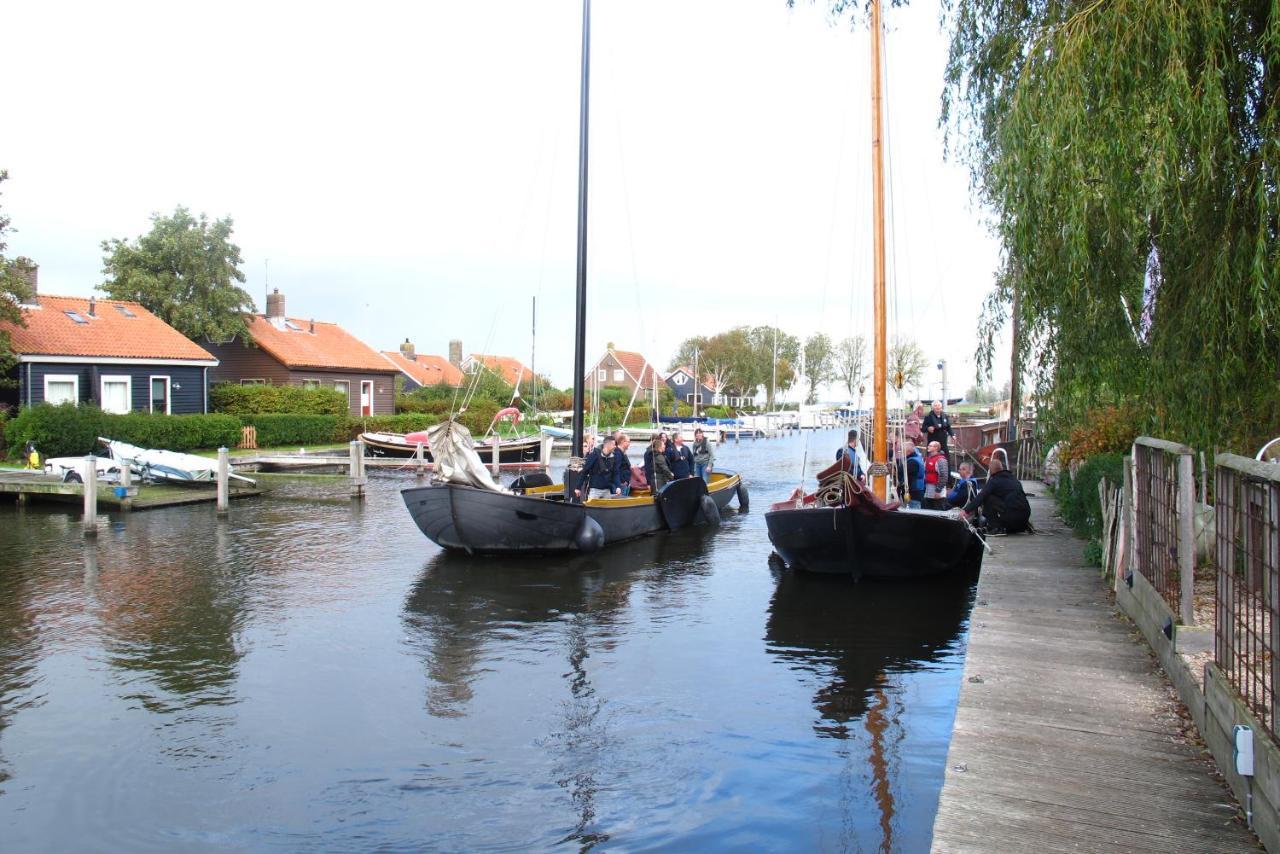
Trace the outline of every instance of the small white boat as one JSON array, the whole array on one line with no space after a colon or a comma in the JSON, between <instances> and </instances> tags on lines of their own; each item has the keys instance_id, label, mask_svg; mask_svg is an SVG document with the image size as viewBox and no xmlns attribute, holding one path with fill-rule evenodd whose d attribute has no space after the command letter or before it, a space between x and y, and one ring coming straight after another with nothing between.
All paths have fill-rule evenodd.
<instances>
[{"instance_id":1,"label":"small white boat","mask_svg":"<svg viewBox=\"0 0 1280 854\"><path fill-rule=\"evenodd\" d=\"M107 447L113 460L120 464L128 464L136 474L156 480L181 483L215 482L217 478L217 460L185 453L154 449L147 449L99 436L99 441ZM232 472L230 478L253 484L254 480Z\"/></svg>"}]
</instances>

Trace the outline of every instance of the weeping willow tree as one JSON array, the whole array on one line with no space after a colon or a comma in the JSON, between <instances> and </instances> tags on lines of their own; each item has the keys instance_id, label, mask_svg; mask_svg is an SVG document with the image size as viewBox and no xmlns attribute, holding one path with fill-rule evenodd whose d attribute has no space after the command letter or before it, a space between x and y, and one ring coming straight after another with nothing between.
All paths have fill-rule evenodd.
<instances>
[{"instance_id":1,"label":"weeping willow tree","mask_svg":"<svg viewBox=\"0 0 1280 854\"><path fill-rule=\"evenodd\" d=\"M1280 160L1280 0L948 0L944 16L952 37L942 112L951 148L970 164L975 187L993 211L1004 260L994 290L986 301L979 361L989 376L994 340L1017 295L1022 357L1035 356L1030 368L1045 422L1060 434L1086 421L1094 407L1118 404L1134 408L1145 431L1207 447L1253 448L1280 430L1280 366L1277 165Z\"/></svg>"}]
</instances>

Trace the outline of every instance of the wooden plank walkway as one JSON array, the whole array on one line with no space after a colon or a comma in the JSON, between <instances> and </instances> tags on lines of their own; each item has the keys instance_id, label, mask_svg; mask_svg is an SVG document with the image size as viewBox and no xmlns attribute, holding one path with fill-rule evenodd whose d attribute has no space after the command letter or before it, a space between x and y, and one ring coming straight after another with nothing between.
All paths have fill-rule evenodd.
<instances>
[{"instance_id":1,"label":"wooden plank walkway","mask_svg":"<svg viewBox=\"0 0 1280 854\"><path fill-rule=\"evenodd\" d=\"M1027 482L1038 535L992 538L995 553L986 556L972 617L965 671L931 848L938 852L1176 851L1233 852L1256 850L1257 840L1237 816L1238 807L1228 790L1215 780L1212 761L1184 737L1173 694L1135 628L1117 613L1096 570L1083 564L1082 544L1061 522L1043 484Z\"/></svg>"}]
</instances>

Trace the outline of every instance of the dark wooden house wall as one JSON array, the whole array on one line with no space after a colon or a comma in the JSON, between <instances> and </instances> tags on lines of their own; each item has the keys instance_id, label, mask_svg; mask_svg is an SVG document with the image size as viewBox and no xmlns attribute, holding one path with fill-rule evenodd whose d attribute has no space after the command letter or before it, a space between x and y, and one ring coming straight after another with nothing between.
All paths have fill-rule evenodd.
<instances>
[{"instance_id":1,"label":"dark wooden house wall","mask_svg":"<svg viewBox=\"0 0 1280 854\"><path fill-rule=\"evenodd\" d=\"M166 376L170 378L170 413L175 414L198 414L206 411L205 383L205 368L200 366L140 364L98 364L87 362L70 364L52 363L21 363L17 369L19 384L19 401L21 405L34 405L44 402L45 378L50 375L72 375L78 378L80 403L100 404L101 376L127 376L131 377L132 409L136 411L150 411L150 379L154 376Z\"/></svg>"},{"instance_id":2,"label":"dark wooden house wall","mask_svg":"<svg viewBox=\"0 0 1280 854\"><path fill-rule=\"evenodd\" d=\"M360 416L360 382L372 380L374 389L373 412L378 415L393 414L395 405L394 378L399 372L389 366L385 373L332 370L290 369L256 346L245 346L238 341L221 345L203 345L222 362L219 366L211 369L210 382L241 382L245 380L262 380L270 384L302 386L309 380L319 381L321 385L332 388L339 381L349 383L349 415Z\"/></svg>"}]
</instances>

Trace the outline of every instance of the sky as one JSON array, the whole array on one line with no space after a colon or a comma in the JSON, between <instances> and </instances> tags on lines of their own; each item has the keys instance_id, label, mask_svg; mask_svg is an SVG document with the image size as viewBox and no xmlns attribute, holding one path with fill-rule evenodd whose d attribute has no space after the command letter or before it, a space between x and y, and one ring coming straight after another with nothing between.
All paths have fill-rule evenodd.
<instances>
[{"instance_id":1,"label":"sky","mask_svg":"<svg viewBox=\"0 0 1280 854\"><path fill-rule=\"evenodd\" d=\"M233 219L248 290L261 311L268 288L285 294L289 316L338 322L375 349L392 350L408 337L420 352L444 354L455 337L467 352L512 354L564 386L572 382L581 19L581 2L393 3L53 3L11 5L0 59L9 129L0 148L2 208L13 220L7 254L36 260L43 293L87 296L103 281L101 241L145 234L153 213L170 214L177 207ZM609 344L639 352L665 370L681 340L744 325L774 324L793 335L871 336L869 64L867 28L829 19L824 5L768 0L627 3L598 0L592 5L587 360L592 364ZM890 333L915 339L931 361L946 359L951 397L972 386L976 323L1000 257L963 165L945 159L938 117L947 42L935 0L886 11L887 163L890 198ZM940 371L930 368L926 396L938 396ZM827 388L825 399L845 399L843 389Z\"/></svg>"}]
</instances>

